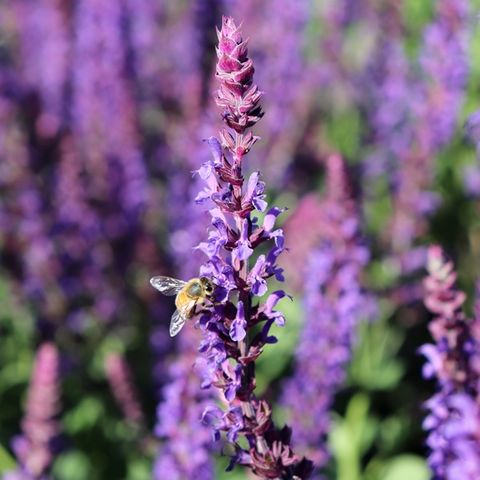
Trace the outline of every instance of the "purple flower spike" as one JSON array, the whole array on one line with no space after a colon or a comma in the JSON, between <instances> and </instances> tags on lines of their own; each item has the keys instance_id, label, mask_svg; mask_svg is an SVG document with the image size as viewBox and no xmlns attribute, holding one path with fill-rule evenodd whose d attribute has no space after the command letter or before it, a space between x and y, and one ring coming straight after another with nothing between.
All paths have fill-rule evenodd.
<instances>
[{"instance_id":1,"label":"purple flower spike","mask_svg":"<svg viewBox=\"0 0 480 480\"><path fill-rule=\"evenodd\" d=\"M423 428L428 431L427 444L430 450L429 463L435 480L458 479L474 480L480 478L480 407L478 403L480 364L480 318L477 314L475 320L467 320L462 311L462 306L465 300L465 294L455 288L456 275L452 262L445 261L442 250L439 246L429 247L427 268L429 275L424 281L425 293L425 305L435 316L428 327L436 344L426 344L420 350L427 360L423 370L424 377L429 378L436 377L438 384L438 392L425 404L429 412L423 424Z\"/></svg>"},{"instance_id":2,"label":"purple flower spike","mask_svg":"<svg viewBox=\"0 0 480 480\"><path fill-rule=\"evenodd\" d=\"M164 480L167 471L168 478L174 480L192 479L201 480L210 480L214 477L213 466L210 449L212 442L210 430L201 424L202 412L204 423L214 423L214 413L206 416L207 399L211 400L209 392L200 388L197 374L192 367L196 357L195 347L198 342L198 331L191 329L186 329L179 338L181 353L168 369L169 380L163 390L163 401L158 405L157 412L158 420L155 429L155 434L163 441L154 464L153 475L153 480ZM197 362L196 367L200 375L207 376L208 365Z\"/></svg>"},{"instance_id":3,"label":"purple flower spike","mask_svg":"<svg viewBox=\"0 0 480 480\"><path fill-rule=\"evenodd\" d=\"M246 334L246 329L245 331L246 323L245 314L243 302L239 300L237 307L237 314L230 328L230 336L232 340L237 341L241 341L245 338Z\"/></svg>"},{"instance_id":4,"label":"purple flower spike","mask_svg":"<svg viewBox=\"0 0 480 480\"><path fill-rule=\"evenodd\" d=\"M309 478L312 468L311 462L295 455L290 446L290 431L287 427L279 431L273 425L270 406L255 397L255 362L265 345L277 341L269 332L274 322L281 327L285 321L284 316L273 308L286 293L278 291L271 294L263 306L254 301L255 297L264 295L268 290L268 279L274 276L281 281L283 272L276 264L277 258L284 249L283 230L274 228L275 219L283 211L275 207L269 210L262 226L250 215L253 210L266 211L265 188L258 172L254 172L246 182L242 170L244 157L258 138L246 130L256 123L263 114L259 102L261 95L253 81L253 65L248 56L247 46L232 18L224 18L219 37L217 72L220 85L216 98L217 105L221 106L223 119L228 128L220 132L222 147L220 151L216 142L209 138L214 160L207 161L199 171L207 186L200 195L203 201L210 201L211 226L207 240L198 246L209 257L200 274L209 276L216 285L215 304L199 318L197 325L202 331L203 335L197 367L201 371L203 387L215 386L222 394L225 407L221 409L209 406L204 410L203 421L212 427L216 440L224 433L227 441L233 444L235 451L228 470L236 464L245 465L261 478ZM266 243L270 243L270 250L252 260L255 250Z\"/></svg>"},{"instance_id":5,"label":"purple flower spike","mask_svg":"<svg viewBox=\"0 0 480 480\"><path fill-rule=\"evenodd\" d=\"M133 384L131 371L125 359L120 354L112 353L105 360L106 373L112 392L126 419L135 424L141 425L143 422L143 414L136 390Z\"/></svg>"},{"instance_id":6,"label":"purple flower spike","mask_svg":"<svg viewBox=\"0 0 480 480\"><path fill-rule=\"evenodd\" d=\"M350 191L345 164L339 156L333 154L327 162L327 193L319 219L317 244L311 251L307 262L308 268L305 274L305 291L304 305L306 320L295 355L296 364L295 375L287 382L283 394L283 403L289 410L292 422L294 444L302 453L306 453L321 468L330 458L326 445L326 437L330 427L330 410L334 396L345 378L345 367L351 356L352 349L356 339L356 331L359 321L372 318L372 299L362 290L360 280L362 270L368 260L368 252L362 241L359 229L359 215Z\"/></svg>"},{"instance_id":7,"label":"purple flower spike","mask_svg":"<svg viewBox=\"0 0 480 480\"><path fill-rule=\"evenodd\" d=\"M39 347L37 352L27 398L26 410L22 425L23 434L15 439L13 447L19 463L19 472L11 473L22 475L26 478L42 478L46 474L53 459L54 451L53 443L58 436L60 431L59 425L56 419L60 409L59 396L59 354L54 344L45 343Z\"/></svg>"},{"instance_id":8,"label":"purple flower spike","mask_svg":"<svg viewBox=\"0 0 480 480\"><path fill-rule=\"evenodd\" d=\"M396 144L399 148L394 153L398 167L394 180L394 213L391 229L388 233L395 251L402 253L411 249L417 239L426 232L428 226L426 220L438 208L440 200L436 194L431 191L434 175L435 156L450 142L454 134L458 116L463 103L469 70L468 51L470 22L469 3L465 0L440 0L436 2L436 17L424 30L422 47L420 53L420 77L407 79L402 86L406 95L402 104L408 105L407 114L403 121L404 126L393 132L394 136L385 145Z\"/></svg>"},{"instance_id":9,"label":"purple flower spike","mask_svg":"<svg viewBox=\"0 0 480 480\"><path fill-rule=\"evenodd\" d=\"M222 116L225 122L236 133L231 133L226 130L220 132L223 145L229 149L235 157L239 159L248 152L258 138L249 133L245 134L247 128L252 127L264 115L259 102L262 94L252 82L254 70L252 60L247 57L247 42L242 39L240 31L231 18L224 16L221 30L217 32L219 43L217 50L218 60L217 64L216 75L220 82L220 86L215 99L218 106L223 109Z\"/></svg>"}]
</instances>

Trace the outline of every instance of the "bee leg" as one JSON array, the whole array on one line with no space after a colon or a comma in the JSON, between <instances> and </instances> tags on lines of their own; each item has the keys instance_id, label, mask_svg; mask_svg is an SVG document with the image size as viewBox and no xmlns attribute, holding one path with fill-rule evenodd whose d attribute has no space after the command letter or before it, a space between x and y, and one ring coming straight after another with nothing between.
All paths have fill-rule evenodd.
<instances>
[{"instance_id":1,"label":"bee leg","mask_svg":"<svg viewBox=\"0 0 480 480\"><path fill-rule=\"evenodd\" d=\"M210 307L213 307L223 305L223 304L219 302L214 303L210 301L208 305L201 305L201 308L197 310L196 311L196 307L200 305L197 305L196 305L193 311L193 315L199 315L197 314L207 313L211 312Z\"/></svg>"},{"instance_id":2,"label":"bee leg","mask_svg":"<svg viewBox=\"0 0 480 480\"><path fill-rule=\"evenodd\" d=\"M197 310L196 305L192 312L192 316L198 315L203 313L207 313L209 310L203 307Z\"/></svg>"}]
</instances>

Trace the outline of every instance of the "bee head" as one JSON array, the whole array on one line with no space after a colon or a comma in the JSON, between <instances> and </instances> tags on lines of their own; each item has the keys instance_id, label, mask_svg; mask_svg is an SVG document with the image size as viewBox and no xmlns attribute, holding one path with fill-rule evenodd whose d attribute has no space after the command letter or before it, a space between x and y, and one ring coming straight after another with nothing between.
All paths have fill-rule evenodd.
<instances>
[{"instance_id":1,"label":"bee head","mask_svg":"<svg viewBox=\"0 0 480 480\"><path fill-rule=\"evenodd\" d=\"M205 293L209 296L213 294L214 290L214 285L208 277L200 277L200 281L203 286Z\"/></svg>"}]
</instances>

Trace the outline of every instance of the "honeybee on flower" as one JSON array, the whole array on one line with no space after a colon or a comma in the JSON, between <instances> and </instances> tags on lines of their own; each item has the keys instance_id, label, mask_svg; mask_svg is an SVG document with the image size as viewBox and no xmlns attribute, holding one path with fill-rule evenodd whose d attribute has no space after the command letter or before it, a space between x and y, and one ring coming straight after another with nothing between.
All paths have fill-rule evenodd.
<instances>
[{"instance_id":1,"label":"honeybee on flower","mask_svg":"<svg viewBox=\"0 0 480 480\"><path fill-rule=\"evenodd\" d=\"M186 321L192 318L196 313L196 307L204 304L206 300L211 300L214 290L214 285L209 278L205 277L194 278L187 281L176 279L166 276L156 276L150 279L150 284L156 289L167 296L171 296L176 295L175 301L176 309L171 318L169 329L170 336L173 337L177 335L183 327Z\"/></svg>"}]
</instances>

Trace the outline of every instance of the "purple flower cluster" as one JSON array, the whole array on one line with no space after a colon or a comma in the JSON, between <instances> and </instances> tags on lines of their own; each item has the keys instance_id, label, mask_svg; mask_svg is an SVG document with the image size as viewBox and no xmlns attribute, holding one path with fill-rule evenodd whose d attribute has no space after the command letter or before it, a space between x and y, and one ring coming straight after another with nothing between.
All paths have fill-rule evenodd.
<instances>
[{"instance_id":1,"label":"purple flower cluster","mask_svg":"<svg viewBox=\"0 0 480 480\"><path fill-rule=\"evenodd\" d=\"M134 386L130 369L126 360L122 355L115 353L110 353L105 360L105 367L107 378L114 396L126 419L135 424L142 425L144 421L143 412L138 399L138 395Z\"/></svg>"},{"instance_id":2,"label":"purple flower cluster","mask_svg":"<svg viewBox=\"0 0 480 480\"><path fill-rule=\"evenodd\" d=\"M289 445L291 431L286 427L281 431L274 428L271 418L271 406L254 396L255 382L255 362L265 346L277 340L270 332L272 324L282 326L285 320L282 314L274 309L277 303L286 294L281 290L271 293L263 304L255 302L255 298L265 295L268 290L267 280L272 276L282 281L282 273L275 263L284 248L283 232L273 226L281 210L275 207L268 209L265 199L265 185L261 180L258 172L252 172L246 181L243 175L244 158L258 138L248 131L263 115L259 102L261 94L253 81L254 67L239 29L231 18L225 17L218 35L217 66L216 75L221 83L215 101L222 110L222 117L228 128L220 131L221 144L214 136L208 139L213 155L198 171L207 186L197 197L198 202L210 202L212 223L207 242L200 243L199 248L207 254L208 260L201 270L201 274L210 277L216 285L215 304L197 322L204 333L197 365L201 372L204 387L214 386L223 393L224 408L211 405L204 411L204 420L211 425L217 438L224 432L236 451L231 463L231 468L236 463L247 465L255 474L265 478L308 478L312 463L295 455ZM267 253L254 254L257 247L269 241L274 243ZM255 210L266 213L261 223L251 214ZM238 441L243 436L247 443L243 445Z\"/></svg>"},{"instance_id":3,"label":"purple flower cluster","mask_svg":"<svg viewBox=\"0 0 480 480\"><path fill-rule=\"evenodd\" d=\"M4 480L30 480L44 478L53 459L55 453L55 440L59 437L60 430L57 418L60 409L59 396L59 354L54 344L44 343L39 347L35 359L34 368L28 392L25 415L22 424L23 435L15 438L13 448L19 464L19 470L6 475Z\"/></svg>"},{"instance_id":4,"label":"purple flower cluster","mask_svg":"<svg viewBox=\"0 0 480 480\"><path fill-rule=\"evenodd\" d=\"M167 471L171 480L180 480L190 478L201 480L209 480L213 478L213 463L211 457L212 444L211 433L201 422L201 415L211 398L211 392L199 388L198 376L193 367L196 357L196 347L199 341L198 331L191 329L186 329L180 336L179 356L170 366L168 370L170 381L164 388L162 393L164 397L157 409L157 424L155 428L155 434L164 442L158 452L154 465L153 478L157 480L163 480Z\"/></svg>"},{"instance_id":5,"label":"purple flower cluster","mask_svg":"<svg viewBox=\"0 0 480 480\"><path fill-rule=\"evenodd\" d=\"M15 90L1 88L1 98L2 164L0 191L3 201L0 208L2 255L6 267L22 284L24 291L35 308L40 324L53 328L66 322L74 330L83 330L87 315L107 321L117 319L124 303L125 284L120 280L137 251L137 244L148 236L142 217L151 188L147 183L144 160L139 148L136 110L126 69L128 49L123 36L123 8L118 1L80 1L71 9L56 0L45 0L31 8L24 1L5 8L18 32L20 74L15 79Z\"/></svg>"},{"instance_id":6,"label":"purple flower cluster","mask_svg":"<svg viewBox=\"0 0 480 480\"><path fill-rule=\"evenodd\" d=\"M122 37L122 10L121 3L117 1L98 1L82 0L77 6L75 19L78 32L74 47L75 61L81 63L82 68L74 68L73 85L73 104L72 108L73 126L78 143L77 147L84 161L85 169L92 177L90 194L102 201L107 194L120 208L110 213L106 234L114 238L128 227L128 221L135 221L145 202L149 189L146 183L146 174L142 156L139 150L135 106L125 73L127 52ZM111 187L117 183L123 187L116 190Z\"/></svg>"},{"instance_id":7,"label":"purple flower cluster","mask_svg":"<svg viewBox=\"0 0 480 480\"><path fill-rule=\"evenodd\" d=\"M428 460L435 480L458 479L474 480L480 478L480 408L479 404L480 372L480 316L472 320L467 319L462 311L462 306L465 300L465 294L455 288L456 275L453 263L445 260L440 246L433 246L429 248L427 269L429 274L424 282L425 292L425 306L435 315L429 326L435 344L424 345L421 350L427 361L424 367L424 377L429 378L436 377L438 384L438 392L426 403L429 413L424 422L424 428L429 432L427 444L431 452Z\"/></svg>"},{"instance_id":8,"label":"purple flower cluster","mask_svg":"<svg viewBox=\"0 0 480 480\"><path fill-rule=\"evenodd\" d=\"M305 304L304 309L306 320L295 355L295 372L284 388L283 403L289 410L292 424L294 445L313 460L318 467L324 466L329 458L325 440L330 427L330 410L336 392L345 379L345 367L351 356L357 327L360 321L370 316L371 301L362 289L359 277L369 257L368 251L362 242L359 229L359 215L349 188L344 163L338 155L332 155L327 162L327 195L322 204L320 221L322 234L317 240L317 246L311 250L305 274Z\"/></svg>"},{"instance_id":9,"label":"purple flower cluster","mask_svg":"<svg viewBox=\"0 0 480 480\"><path fill-rule=\"evenodd\" d=\"M66 92L68 72L68 62L70 45L68 39L68 8L63 2L56 0L43 0L31 5L25 2L16 2L14 9L20 29L20 66L22 79L30 93L37 95L42 108L36 126L41 136L50 137L57 134L66 113L64 98Z\"/></svg>"},{"instance_id":10,"label":"purple flower cluster","mask_svg":"<svg viewBox=\"0 0 480 480\"><path fill-rule=\"evenodd\" d=\"M375 58L370 70L370 77L367 81L374 81L375 86L369 99L369 105L373 107L370 113L374 150L365 163L366 173L373 178L386 173L390 169L398 169L397 160L408 148L410 144L409 124L407 120L409 116L409 103L407 99L411 93L410 88L412 81L410 69L401 39L397 35L389 33L389 38L384 41ZM394 182L394 178L390 178L390 182Z\"/></svg>"},{"instance_id":11,"label":"purple flower cluster","mask_svg":"<svg viewBox=\"0 0 480 480\"><path fill-rule=\"evenodd\" d=\"M399 132L404 139L409 139L399 157L398 176L395 181L394 212L391 234L395 248L400 252L410 248L415 239L426 230L425 217L437 208L438 198L430 191L434 173L433 160L440 150L451 140L462 103L468 74L467 47L467 37L468 6L466 1L442 0L437 3L436 19L424 30L423 44L420 54L420 77L410 84L409 117L405 119L409 124L408 132Z\"/></svg>"}]
</instances>

